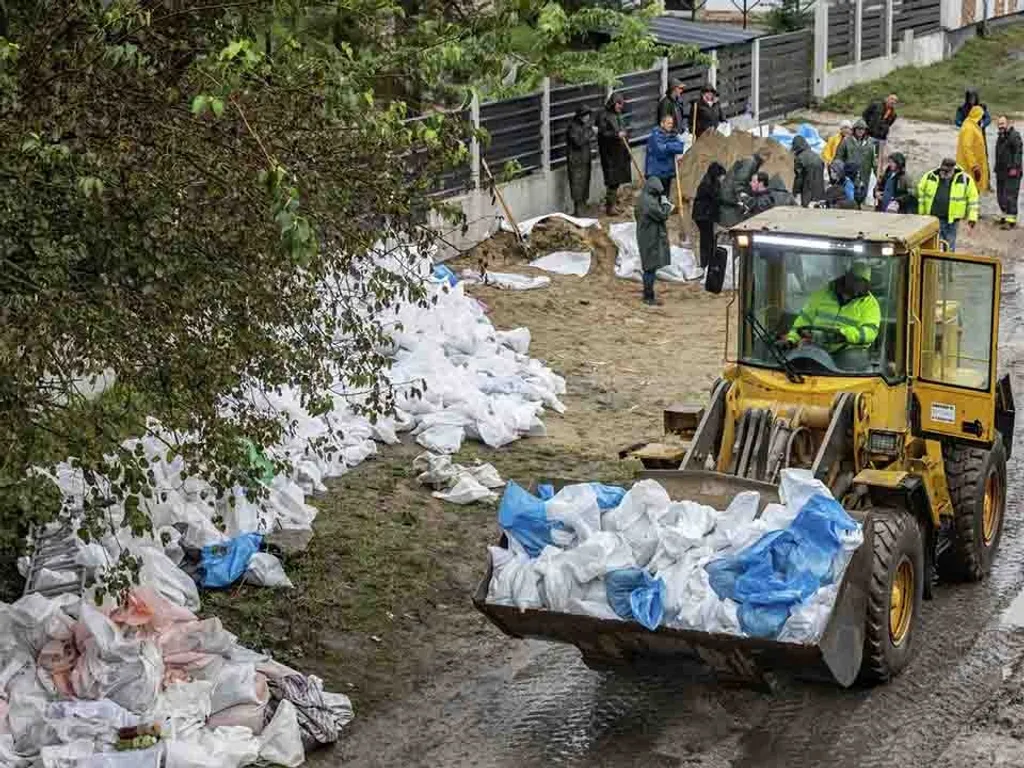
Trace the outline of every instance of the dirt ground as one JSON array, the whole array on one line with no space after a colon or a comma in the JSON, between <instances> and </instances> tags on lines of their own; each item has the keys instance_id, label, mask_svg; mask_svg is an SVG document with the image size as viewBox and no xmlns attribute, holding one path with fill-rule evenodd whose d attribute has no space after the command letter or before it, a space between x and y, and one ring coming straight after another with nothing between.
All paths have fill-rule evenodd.
<instances>
[{"instance_id":1,"label":"dirt ground","mask_svg":"<svg viewBox=\"0 0 1024 768\"><path fill-rule=\"evenodd\" d=\"M730 689L690 677L635 677L595 674L582 666L574 649L506 639L474 610L469 599L485 567L485 547L498 535L494 505L445 506L417 484L411 464L419 449L413 445L389 449L333 484L322 500L310 550L285 564L297 588L287 594L255 589L210 596L205 606L246 642L268 650L352 696L357 717L337 748L312 757L312 765L537 766L541 765L761 766L919 764L936 761L944 765L1020 764L1016 733L1024 734L1024 633L999 628L998 616L1020 589L1024 559L1024 526L1020 526L1016 481L1009 494L1013 505L994 578L970 588L944 590L929 608L920 658L896 683L870 691L801 686L769 694ZM639 284L613 277L615 249L603 227L582 232L556 223L534 231L534 252L584 248L593 250L592 271L584 278L552 275L549 287L523 292L472 287L498 328L529 327L532 353L567 378L566 414L545 414L548 437L524 440L496 452L467 443L458 461L491 460L503 476L525 483L550 475L621 482L636 468L616 457L622 446L662 435L662 408L680 401L703 401L724 362L729 295L707 295L698 285L657 283L663 307L644 307ZM1024 232L1004 233L985 220L974 232L962 231L960 249L1002 255L1006 268L1001 356L1021 389L1024 379L1024 311L1017 304L1015 274ZM955 133L948 127L902 120L894 128L890 144L906 153L915 176L952 152ZM514 250L510 236L500 235L450 266L471 269L483 258L491 270L536 274ZM842 115L805 115L828 132ZM675 219L670 236L680 243L682 227Z\"/></svg>"}]
</instances>

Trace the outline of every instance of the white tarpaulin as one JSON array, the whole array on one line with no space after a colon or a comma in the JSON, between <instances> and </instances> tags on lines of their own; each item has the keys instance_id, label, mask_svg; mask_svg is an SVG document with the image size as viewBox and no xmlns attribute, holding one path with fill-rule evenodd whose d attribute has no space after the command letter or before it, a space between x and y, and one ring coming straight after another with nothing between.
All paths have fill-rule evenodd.
<instances>
[{"instance_id":1,"label":"white tarpaulin","mask_svg":"<svg viewBox=\"0 0 1024 768\"><path fill-rule=\"evenodd\" d=\"M482 274L475 270L467 268L460 273L460 280L470 283L478 283L505 290L530 290L545 287L550 284L550 278L545 276L526 276L518 274L487 271Z\"/></svg>"},{"instance_id":2,"label":"white tarpaulin","mask_svg":"<svg viewBox=\"0 0 1024 768\"><path fill-rule=\"evenodd\" d=\"M557 274L579 276L585 276L590 271L592 255L590 252L578 252L558 251L541 257L530 262L528 266Z\"/></svg>"},{"instance_id":3,"label":"white tarpaulin","mask_svg":"<svg viewBox=\"0 0 1024 768\"><path fill-rule=\"evenodd\" d=\"M592 218L579 218L560 212L554 212L523 221L518 222L519 231L524 237L528 237L537 224L549 218L560 218L579 228L584 229L597 226L596 227L600 228L600 223L598 219ZM502 230L512 232L513 228L504 218L500 218L500 226Z\"/></svg>"},{"instance_id":4,"label":"white tarpaulin","mask_svg":"<svg viewBox=\"0 0 1024 768\"><path fill-rule=\"evenodd\" d=\"M618 248L615 267L616 277L638 281L642 280L642 266L636 234L636 222L622 222L610 225L610 237ZM685 282L704 278L704 272L699 266L692 250L675 245L671 247L671 263L657 271L658 279L671 282Z\"/></svg>"}]
</instances>

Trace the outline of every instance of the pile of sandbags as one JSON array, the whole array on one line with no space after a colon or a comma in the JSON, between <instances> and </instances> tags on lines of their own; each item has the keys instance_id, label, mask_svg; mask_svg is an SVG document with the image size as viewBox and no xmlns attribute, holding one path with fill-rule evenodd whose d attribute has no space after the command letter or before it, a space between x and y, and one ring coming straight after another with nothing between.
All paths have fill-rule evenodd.
<instances>
[{"instance_id":1,"label":"pile of sandbags","mask_svg":"<svg viewBox=\"0 0 1024 768\"><path fill-rule=\"evenodd\" d=\"M863 538L861 527L808 471L787 469L782 472L781 503L767 504L762 511L758 492L740 492L724 512L689 500L674 501L656 480L641 480L628 490L591 483L566 486L557 493L542 486L537 497L511 482L499 507L499 522L508 537L509 548L490 547L492 572L487 599L490 603L633 621L653 630L659 626L758 637L803 644L816 642L827 624L847 564Z\"/></svg>"},{"instance_id":2,"label":"pile of sandbags","mask_svg":"<svg viewBox=\"0 0 1024 768\"><path fill-rule=\"evenodd\" d=\"M124 605L99 607L90 599L66 595L54 601L33 593L10 605L0 604L0 764L7 766L72 766L96 768L143 766L185 768L235 768L260 762L288 766L301 765L308 749L335 742L354 714L346 696L325 692L318 678L305 676L260 654L241 647L216 618L200 620L188 609L167 599L149 585L133 589Z\"/></svg>"}]
</instances>

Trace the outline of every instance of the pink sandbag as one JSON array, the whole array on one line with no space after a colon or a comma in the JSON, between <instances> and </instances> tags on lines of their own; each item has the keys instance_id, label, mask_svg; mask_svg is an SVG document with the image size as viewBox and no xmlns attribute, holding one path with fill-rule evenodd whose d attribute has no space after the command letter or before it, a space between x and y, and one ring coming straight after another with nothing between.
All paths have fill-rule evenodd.
<instances>
[{"instance_id":1,"label":"pink sandbag","mask_svg":"<svg viewBox=\"0 0 1024 768\"><path fill-rule=\"evenodd\" d=\"M70 677L79 657L78 649L72 638L63 639L53 638L41 650L37 661L38 666L48 671L57 690L63 695L69 697L73 695L72 685Z\"/></svg>"},{"instance_id":2,"label":"pink sandbag","mask_svg":"<svg viewBox=\"0 0 1024 768\"><path fill-rule=\"evenodd\" d=\"M187 609L172 603L147 586L141 586L131 590L124 605L116 609L109 617L117 624L146 630L155 633L159 633L179 623L196 621L196 616Z\"/></svg>"}]
</instances>

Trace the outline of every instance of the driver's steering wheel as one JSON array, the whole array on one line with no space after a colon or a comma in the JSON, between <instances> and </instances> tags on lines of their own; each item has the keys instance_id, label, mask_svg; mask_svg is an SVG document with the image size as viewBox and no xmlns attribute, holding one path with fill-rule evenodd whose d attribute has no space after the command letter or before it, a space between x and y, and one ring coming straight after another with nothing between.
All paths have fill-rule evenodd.
<instances>
[{"instance_id":1,"label":"driver's steering wheel","mask_svg":"<svg viewBox=\"0 0 1024 768\"><path fill-rule=\"evenodd\" d=\"M820 346L824 343L846 343L846 338L837 328L809 325L805 325L796 330L797 334L802 338L809 332L812 337L810 343ZM820 338L816 336L820 334Z\"/></svg>"}]
</instances>

